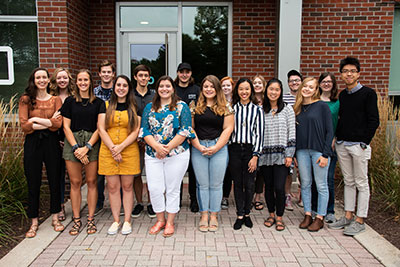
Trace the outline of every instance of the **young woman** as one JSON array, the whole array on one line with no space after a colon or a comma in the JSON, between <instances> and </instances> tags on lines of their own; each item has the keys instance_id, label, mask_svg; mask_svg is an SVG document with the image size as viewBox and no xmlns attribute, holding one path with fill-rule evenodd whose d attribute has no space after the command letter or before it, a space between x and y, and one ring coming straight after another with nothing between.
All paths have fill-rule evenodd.
<instances>
[{"instance_id":1,"label":"young woman","mask_svg":"<svg viewBox=\"0 0 400 267\"><path fill-rule=\"evenodd\" d=\"M266 87L266 82L263 76L259 75L257 75L253 77L252 82L254 87L255 95L255 104L256 104L261 107L263 106L264 98L264 94ZM262 193L264 192L264 179L262 173L258 170L256 174L255 189L255 193L254 200L252 204L256 210L262 210L264 207L263 203L261 200Z\"/></svg>"},{"instance_id":2,"label":"young woman","mask_svg":"<svg viewBox=\"0 0 400 267\"><path fill-rule=\"evenodd\" d=\"M232 177L230 173L229 167L227 167L226 170L223 183L223 197L221 203L221 209L228 209L229 207L229 200L228 202L230 192L232 188ZM226 100L231 106L232 104L232 99L234 84L234 82L232 78L228 76L225 77L220 80L221 84L222 90L223 92ZM229 149L229 144L228 146L228 151Z\"/></svg>"},{"instance_id":3,"label":"young woman","mask_svg":"<svg viewBox=\"0 0 400 267\"><path fill-rule=\"evenodd\" d=\"M276 222L276 230L281 231L285 229L285 225L282 219L285 208L285 186L286 180L295 151L295 115L292 106L283 102L283 95L282 84L280 80L274 78L268 81L265 92L263 106L265 118L264 143L263 150L259 160L260 171L265 181L265 197L268 209L269 216L263 224L267 227L272 227Z\"/></svg>"},{"instance_id":4,"label":"young woman","mask_svg":"<svg viewBox=\"0 0 400 267\"><path fill-rule=\"evenodd\" d=\"M134 175L140 174L140 168L139 149L137 139L140 127L140 118L137 113L135 97L132 92L133 88L128 76L120 75L115 80L110 100L105 103L98 116L98 128L101 139L101 145L99 155L99 168L98 173L106 176L110 205L114 221L108 230L108 234L112 235L117 233L120 225L121 196L120 189L122 188L123 192L124 222L121 231L122 234L128 234L132 232L131 222L131 214L133 206L133 183Z\"/></svg>"},{"instance_id":5,"label":"young woman","mask_svg":"<svg viewBox=\"0 0 400 267\"><path fill-rule=\"evenodd\" d=\"M329 163L332 152L331 148L333 136L331 113L327 104L320 100L320 97L317 79L308 77L302 83L296 98L294 109L296 116L296 157L301 180L301 192L304 205L305 216L299 227L311 231L318 231L324 226L323 219L326 213L329 194L328 190L327 177ZM318 203L317 214L314 222L311 215L311 188L312 178L315 181L318 193Z\"/></svg>"},{"instance_id":6,"label":"young woman","mask_svg":"<svg viewBox=\"0 0 400 267\"><path fill-rule=\"evenodd\" d=\"M231 138L231 143L229 153L229 166L234 182L234 190L237 213L237 219L233 227L236 230L240 230L243 224L250 228L253 226L250 216L251 204L254 193L254 182L258 159L262 150L264 129L264 115L260 107L254 104L254 88L252 83L249 79L241 78L235 86L233 93L233 107L235 114L235 126Z\"/></svg>"},{"instance_id":7,"label":"young woman","mask_svg":"<svg viewBox=\"0 0 400 267\"><path fill-rule=\"evenodd\" d=\"M64 226L59 222L58 215L61 209L60 192L60 162L61 152L58 139L57 130L61 127L62 119L59 110L62 104L60 97L48 95L49 85L49 74L47 70L43 68L35 68L31 74L28 81L28 85L20 99L19 104L19 119L23 132L26 134L24 144L24 170L27 181L29 194L27 215L32 221L30 228L25 236L29 238L35 237L38 229L38 215L39 209L40 189L42 178L42 167L44 162L46 167L47 177L50 189L50 211L52 214L52 225L57 232L64 231Z\"/></svg>"},{"instance_id":8,"label":"young woman","mask_svg":"<svg viewBox=\"0 0 400 267\"><path fill-rule=\"evenodd\" d=\"M99 147L100 145L98 141L99 137L97 127L98 114L100 113L100 109L104 102L95 96L93 90L93 81L92 76L89 70L80 70L77 75L76 82L76 88L73 96L68 97L65 101L60 113L64 116L63 122L65 137L65 142L63 152L63 158L65 159L71 185L71 190L70 195L72 207L74 224L69 233L76 236L80 231L82 224L80 216L82 176L82 167L85 167L85 177L88 190L87 199L88 204L87 233L92 234L97 231L94 219L94 214L97 198L97 166Z\"/></svg>"},{"instance_id":9,"label":"young woman","mask_svg":"<svg viewBox=\"0 0 400 267\"><path fill-rule=\"evenodd\" d=\"M218 230L218 213L221 207L222 193L222 185L228 162L228 153L227 144L234 127L234 120L233 111L229 104L227 104L218 78L212 75L208 75L203 80L200 87L201 91L196 107L192 111L194 129L198 138L193 140L192 157L192 162L196 177L197 183L197 198L199 202L201 217L199 224L199 230L203 232L211 231L214 232Z\"/></svg>"},{"instance_id":10,"label":"young woman","mask_svg":"<svg viewBox=\"0 0 400 267\"><path fill-rule=\"evenodd\" d=\"M232 78L228 76L226 76L220 80L222 90L224 95L227 102L231 104L232 102L232 91L234 87L234 82Z\"/></svg>"},{"instance_id":11,"label":"young woman","mask_svg":"<svg viewBox=\"0 0 400 267\"><path fill-rule=\"evenodd\" d=\"M75 85L72 77L68 69L62 68L57 68L52 75L50 79L50 94L57 96L59 96L63 104L67 97L73 95ZM58 216L60 221L65 221L65 209L64 205L65 197L65 173L66 169L65 162L60 154L60 160L61 168L60 166L61 196L61 210ZM61 151L62 151L64 144L64 140L65 136L62 127L58 131L60 143Z\"/></svg>"},{"instance_id":12,"label":"young woman","mask_svg":"<svg viewBox=\"0 0 400 267\"><path fill-rule=\"evenodd\" d=\"M336 80L334 75L329 72L325 72L320 75L319 80L319 89L321 100L328 104L329 108L331 112L331 116L333 125L333 133L335 133L338 120L339 107L338 92ZM334 150L334 139L332 146L333 152L331 156L330 161L328 172L328 181L329 197L327 209L327 214L325 218L325 222L330 223L336 221L334 214L335 191L334 190L334 177L337 160L337 156ZM312 211L315 212L317 211L318 196L316 188L315 183L313 183L312 188Z\"/></svg>"},{"instance_id":13,"label":"young woman","mask_svg":"<svg viewBox=\"0 0 400 267\"><path fill-rule=\"evenodd\" d=\"M153 227L149 231L150 234L157 234L164 228L163 236L168 237L174 235L174 219L176 214L179 210L180 194L180 186L184 175L188 166L190 157L189 144L186 138L194 138L195 134L192 128L191 116L189 108L185 102L179 101L175 91L175 85L172 79L168 76L161 76L156 84L156 93L152 103L147 104L143 112L141 124L140 137L144 138L146 144L145 167L150 196L152 205L157 217L157 221ZM169 213L165 219L165 212Z\"/></svg>"}]
</instances>

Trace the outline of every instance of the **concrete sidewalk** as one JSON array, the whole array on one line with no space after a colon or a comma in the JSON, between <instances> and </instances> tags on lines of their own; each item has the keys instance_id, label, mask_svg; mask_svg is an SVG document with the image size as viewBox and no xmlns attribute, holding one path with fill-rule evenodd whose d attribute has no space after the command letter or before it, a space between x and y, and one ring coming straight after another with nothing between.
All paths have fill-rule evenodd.
<instances>
[{"instance_id":1,"label":"concrete sidewalk","mask_svg":"<svg viewBox=\"0 0 400 267\"><path fill-rule=\"evenodd\" d=\"M191 213L188 207L188 199L186 198L182 209L176 219L176 234L169 238L165 238L160 234L153 236L148 234L148 230L154 223L156 219L150 219L145 213L138 218L133 220L133 231L130 235L124 236L119 233L113 236L107 235L107 230L112 222L111 212L108 207L105 212L96 217L98 233L88 236L86 232L86 226L85 219L83 230L78 236L73 237L68 234L71 224L47 246L45 250L37 256L30 266L158 266L334 266L383 266L378 260L354 238L344 236L341 231L333 231L326 227L317 233L311 233L305 230L299 230L298 225L303 218L303 212L301 208L295 207L294 211L286 211L284 217L287 227L285 231L279 233L273 228L266 228L263 224L267 211L252 211L252 218L255 226L251 229L244 226L242 230L234 231L232 226L236 218L233 197L230 201L230 209L220 212L220 230L215 233L203 233L198 231L197 227L200 215ZM388 255L380 260L387 266L398 266L400 257L396 248L391 252L383 248ZM358 237L364 236L364 242L370 243L374 233L373 229L369 229ZM379 240L375 239L371 242L379 245L382 250ZM82 218L86 218L86 208L82 213ZM184 196L188 196L185 188Z\"/></svg>"}]
</instances>

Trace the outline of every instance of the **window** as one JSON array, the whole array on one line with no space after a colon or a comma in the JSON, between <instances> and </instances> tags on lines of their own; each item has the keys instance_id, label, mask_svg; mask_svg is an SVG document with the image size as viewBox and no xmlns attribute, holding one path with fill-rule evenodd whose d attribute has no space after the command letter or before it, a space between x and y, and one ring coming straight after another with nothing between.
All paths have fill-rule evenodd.
<instances>
[{"instance_id":1,"label":"window","mask_svg":"<svg viewBox=\"0 0 400 267\"><path fill-rule=\"evenodd\" d=\"M203 78L208 74L212 74L216 76L220 79L227 75L228 71L228 6L184 6L183 9L182 56L182 61L190 63L195 71L192 73L196 83L200 83Z\"/></svg>"},{"instance_id":2,"label":"window","mask_svg":"<svg viewBox=\"0 0 400 267\"><path fill-rule=\"evenodd\" d=\"M24 90L27 84L27 80L32 70L38 66L38 44L37 27L36 2L31 0L6 0L4 4L0 5L0 99L7 101L15 94L20 95Z\"/></svg>"}]
</instances>

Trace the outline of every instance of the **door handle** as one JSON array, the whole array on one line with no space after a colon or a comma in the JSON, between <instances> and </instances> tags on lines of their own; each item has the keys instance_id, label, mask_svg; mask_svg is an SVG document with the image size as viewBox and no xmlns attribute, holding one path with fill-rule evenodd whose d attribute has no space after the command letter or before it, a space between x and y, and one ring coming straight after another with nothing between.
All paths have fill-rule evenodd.
<instances>
[{"instance_id":1,"label":"door handle","mask_svg":"<svg viewBox=\"0 0 400 267\"><path fill-rule=\"evenodd\" d=\"M165 71L166 71L165 75L168 75L169 72L168 67L169 63L168 65L168 55L169 51L167 50L169 50L168 41L168 33L165 33Z\"/></svg>"}]
</instances>

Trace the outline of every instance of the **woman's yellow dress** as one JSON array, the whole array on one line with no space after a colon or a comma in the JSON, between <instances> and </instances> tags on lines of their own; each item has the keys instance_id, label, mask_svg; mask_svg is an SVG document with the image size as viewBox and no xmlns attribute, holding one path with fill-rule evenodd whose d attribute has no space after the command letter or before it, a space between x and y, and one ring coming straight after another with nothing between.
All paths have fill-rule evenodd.
<instances>
[{"instance_id":1,"label":"woman's yellow dress","mask_svg":"<svg viewBox=\"0 0 400 267\"><path fill-rule=\"evenodd\" d=\"M124 149L121 153L122 158L122 162L118 163L113 158L111 152L105 144L102 141L99 154L99 166L98 173L102 175L136 175L140 173L140 162L139 149L137 141L134 141L133 143ZM129 135L128 128L129 123L128 118L128 114L127 110L119 111L115 109L114 115L114 119L111 123L107 130L107 134L108 133L112 141L116 145L121 144L127 137ZM106 102L106 107L108 107L108 102Z\"/></svg>"}]
</instances>

